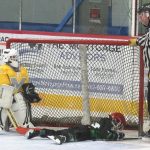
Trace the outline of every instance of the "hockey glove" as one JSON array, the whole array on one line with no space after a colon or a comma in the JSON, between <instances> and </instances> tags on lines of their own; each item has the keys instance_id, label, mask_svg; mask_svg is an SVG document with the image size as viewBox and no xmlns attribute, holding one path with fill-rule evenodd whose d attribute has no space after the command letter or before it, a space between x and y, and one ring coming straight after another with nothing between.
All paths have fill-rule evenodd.
<instances>
[{"instance_id":1,"label":"hockey glove","mask_svg":"<svg viewBox=\"0 0 150 150\"><path fill-rule=\"evenodd\" d=\"M41 99L38 94L38 93L35 92L35 86L31 83L26 83L22 85L23 93L24 98L31 103L35 103L40 101Z\"/></svg>"},{"instance_id":2,"label":"hockey glove","mask_svg":"<svg viewBox=\"0 0 150 150\"><path fill-rule=\"evenodd\" d=\"M106 138L106 140L111 141L124 140L122 139L126 136L125 135L123 132L119 132L111 130L109 131L107 131Z\"/></svg>"}]
</instances>

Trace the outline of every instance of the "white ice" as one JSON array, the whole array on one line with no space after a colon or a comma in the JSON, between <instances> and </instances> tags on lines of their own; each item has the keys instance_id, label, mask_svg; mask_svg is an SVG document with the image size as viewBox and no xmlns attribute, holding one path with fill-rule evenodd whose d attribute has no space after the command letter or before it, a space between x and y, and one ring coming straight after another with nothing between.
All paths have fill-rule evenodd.
<instances>
[{"instance_id":1,"label":"white ice","mask_svg":"<svg viewBox=\"0 0 150 150\"><path fill-rule=\"evenodd\" d=\"M19 133L13 132L2 132L4 133L0 133L0 149L3 150L149 150L150 148L150 142L146 142L141 140L142 139L134 140L115 141L87 141L81 142L65 143L61 145L58 145L52 141L48 139L44 138L37 137L33 139L26 139L26 137L18 134Z\"/></svg>"}]
</instances>

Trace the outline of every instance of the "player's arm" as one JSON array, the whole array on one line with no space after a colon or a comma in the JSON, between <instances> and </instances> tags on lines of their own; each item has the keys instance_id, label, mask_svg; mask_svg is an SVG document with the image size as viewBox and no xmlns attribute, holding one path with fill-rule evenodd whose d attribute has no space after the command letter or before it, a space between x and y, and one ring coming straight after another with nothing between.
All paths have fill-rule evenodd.
<instances>
[{"instance_id":1,"label":"player's arm","mask_svg":"<svg viewBox=\"0 0 150 150\"><path fill-rule=\"evenodd\" d=\"M145 46L145 43L147 38L147 34L144 35L137 38L137 44L140 46Z\"/></svg>"},{"instance_id":2,"label":"player's arm","mask_svg":"<svg viewBox=\"0 0 150 150\"><path fill-rule=\"evenodd\" d=\"M145 46L145 42L147 38L147 34L145 34L145 35L137 37L132 37L129 41L129 45L134 46L138 45L139 46Z\"/></svg>"},{"instance_id":3,"label":"player's arm","mask_svg":"<svg viewBox=\"0 0 150 150\"><path fill-rule=\"evenodd\" d=\"M30 81L29 82L29 77L28 72L26 68L21 66L21 70L25 78L26 78L25 83L29 83Z\"/></svg>"},{"instance_id":4,"label":"player's arm","mask_svg":"<svg viewBox=\"0 0 150 150\"><path fill-rule=\"evenodd\" d=\"M0 85L10 85L10 80L5 70L5 64L4 66L0 66L0 77L1 81L0 79Z\"/></svg>"}]
</instances>

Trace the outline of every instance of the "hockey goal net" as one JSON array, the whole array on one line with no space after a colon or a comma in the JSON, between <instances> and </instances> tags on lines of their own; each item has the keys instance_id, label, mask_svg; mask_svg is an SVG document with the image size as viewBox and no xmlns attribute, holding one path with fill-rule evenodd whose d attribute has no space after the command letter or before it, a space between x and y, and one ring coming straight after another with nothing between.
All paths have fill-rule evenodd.
<instances>
[{"instance_id":1,"label":"hockey goal net","mask_svg":"<svg viewBox=\"0 0 150 150\"><path fill-rule=\"evenodd\" d=\"M129 37L100 37L95 38L93 37L74 37L66 38L60 37L47 40L43 39L9 39L7 42L7 48L14 48L18 50L20 55L20 63L28 69L30 80L36 87L37 92L39 93L42 99L39 103L32 104L33 123L36 125L44 125L63 126L75 124L80 124L84 117L90 119L91 122L95 121L99 121L99 118L107 116L112 113L117 112L122 113L125 117L127 124L132 127L142 124L143 114L143 61L142 54L139 46L129 46Z\"/></svg>"}]
</instances>

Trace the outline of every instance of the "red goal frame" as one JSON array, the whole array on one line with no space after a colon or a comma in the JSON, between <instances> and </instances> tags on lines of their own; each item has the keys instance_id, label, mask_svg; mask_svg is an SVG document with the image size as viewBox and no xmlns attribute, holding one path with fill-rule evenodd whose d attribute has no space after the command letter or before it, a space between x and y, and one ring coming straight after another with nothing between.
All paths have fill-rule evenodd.
<instances>
[{"instance_id":1,"label":"red goal frame","mask_svg":"<svg viewBox=\"0 0 150 150\"><path fill-rule=\"evenodd\" d=\"M53 43L70 44L89 44L89 40L90 42L90 44L108 44L108 41L111 41L111 45L129 45L131 37L121 37L103 36L105 37L96 38L92 38L92 39L87 37L83 39L81 38L83 37L71 37L70 39L57 37L59 38L57 39L53 39L55 38L49 39L19 39L11 38L13 39L8 39L6 43L6 48L10 48L11 47L11 43L19 43L17 42L26 43ZM139 127L138 132L139 130L139 135L141 135L143 130L143 125L144 107L144 70L143 55L143 51L141 46L140 51L140 81L139 86L140 84L139 91Z\"/></svg>"}]
</instances>

